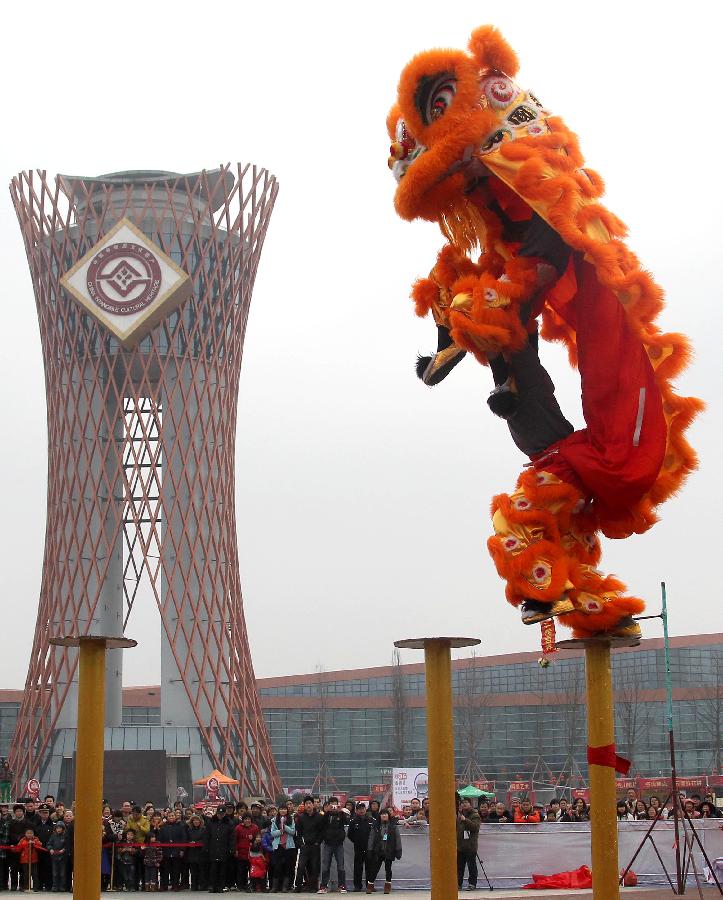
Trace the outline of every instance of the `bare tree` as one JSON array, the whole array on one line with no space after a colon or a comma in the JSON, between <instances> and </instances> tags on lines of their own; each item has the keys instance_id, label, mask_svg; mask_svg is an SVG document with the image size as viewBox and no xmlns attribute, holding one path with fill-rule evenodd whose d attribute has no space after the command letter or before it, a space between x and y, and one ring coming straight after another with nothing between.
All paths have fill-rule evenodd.
<instances>
[{"instance_id":1,"label":"bare tree","mask_svg":"<svg viewBox=\"0 0 723 900\"><path fill-rule=\"evenodd\" d=\"M478 659L473 649L467 667L457 669L458 687L454 700L457 720L457 731L460 741L460 756L464 766L460 777L468 783L477 780L487 780L479 761L480 745L488 725L489 694L483 691L482 678L483 674L478 665Z\"/></svg>"},{"instance_id":2,"label":"bare tree","mask_svg":"<svg viewBox=\"0 0 723 900\"><path fill-rule=\"evenodd\" d=\"M324 676L324 667L320 665L316 667L317 707L317 730L319 767L312 789L322 795L327 795L330 791L336 791L337 787L336 781L330 770L327 751L328 725L328 685Z\"/></svg>"},{"instance_id":3,"label":"bare tree","mask_svg":"<svg viewBox=\"0 0 723 900\"><path fill-rule=\"evenodd\" d=\"M566 757L559 775L570 785L575 777L582 778L577 759L577 752L582 748L585 725L585 708L586 688L584 667L582 659L575 659L559 669L559 684L562 696L562 708L560 716L563 730L563 748Z\"/></svg>"},{"instance_id":4,"label":"bare tree","mask_svg":"<svg viewBox=\"0 0 723 900\"><path fill-rule=\"evenodd\" d=\"M410 722L410 712L401 661L399 648L395 648L393 655L392 678L392 716L394 757L396 766L403 767L406 762L407 735Z\"/></svg>"},{"instance_id":5,"label":"bare tree","mask_svg":"<svg viewBox=\"0 0 723 900\"><path fill-rule=\"evenodd\" d=\"M719 652L712 657L712 683L699 689L703 697L696 702L697 717L710 742L710 749L711 755L708 767L711 772L720 773L722 753L721 748L723 729L723 655Z\"/></svg>"},{"instance_id":6,"label":"bare tree","mask_svg":"<svg viewBox=\"0 0 723 900\"><path fill-rule=\"evenodd\" d=\"M650 709L643 697L643 686L642 675L638 667L632 666L620 670L619 676L621 683L615 692L615 709L620 737L619 744L625 757L631 761L631 771L635 772L638 768L636 762L636 752L639 748L644 737L647 733L650 720Z\"/></svg>"}]
</instances>

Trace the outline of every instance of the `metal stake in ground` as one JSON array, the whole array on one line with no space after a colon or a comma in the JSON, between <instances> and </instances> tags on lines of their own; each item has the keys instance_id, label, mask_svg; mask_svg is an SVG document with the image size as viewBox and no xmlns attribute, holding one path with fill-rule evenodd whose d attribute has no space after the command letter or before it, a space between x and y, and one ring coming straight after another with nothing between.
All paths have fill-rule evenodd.
<instances>
[{"instance_id":1,"label":"metal stake in ground","mask_svg":"<svg viewBox=\"0 0 723 900\"><path fill-rule=\"evenodd\" d=\"M451 649L479 645L479 638L438 637L399 640L395 642L395 647L409 649L423 649L425 654L429 796L430 809L429 830L431 886L431 900L449 900L457 895L454 745L451 676Z\"/></svg>"}]
</instances>

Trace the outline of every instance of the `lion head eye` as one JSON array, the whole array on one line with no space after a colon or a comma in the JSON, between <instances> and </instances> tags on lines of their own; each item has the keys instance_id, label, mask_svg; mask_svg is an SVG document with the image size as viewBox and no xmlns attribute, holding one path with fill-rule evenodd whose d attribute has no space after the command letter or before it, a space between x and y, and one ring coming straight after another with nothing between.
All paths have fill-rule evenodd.
<instances>
[{"instance_id":1,"label":"lion head eye","mask_svg":"<svg viewBox=\"0 0 723 900\"><path fill-rule=\"evenodd\" d=\"M420 115L425 125L429 125L443 116L453 101L456 91L456 78L450 73L439 73L432 76L426 76L421 79L416 93L415 102Z\"/></svg>"}]
</instances>

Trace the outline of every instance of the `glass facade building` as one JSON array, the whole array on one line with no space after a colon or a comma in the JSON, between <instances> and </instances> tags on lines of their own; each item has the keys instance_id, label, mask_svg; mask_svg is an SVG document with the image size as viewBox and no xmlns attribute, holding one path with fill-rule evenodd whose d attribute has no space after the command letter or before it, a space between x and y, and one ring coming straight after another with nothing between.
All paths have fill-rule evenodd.
<instances>
[{"instance_id":1,"label":"glass facade building","mask_svg":"<svg viewBox=\"0 0 723 900\"><path fill-rule=\"evenodd\" d=\"M364 670L258 680L258 685L277 764L286 787L331 787L367 794L371 785L388 782L388 770L395 766L427 766L424 666L411 664ZM459 778L505 782L530 779L542 785L583 785L587 780L584 658L580 652L561 651L548 669L540 668L537 653L462 659L453 662L456 762ZM723 722L723 634L672 638L671 645L674 726L679 773L690 775L718 773ZM613 675L616 694L616 738L619 752L632 760L631 773L656 777L670 768L666 707L664 647L661 639L648 639L636 648L613 651Z\"/></svg>"},{"instance_id":2,"label":"glass facade building","mask_svg":"<svg viewBox=\"0 0 723 900\"><path fill-rule=\"evenodd\" d=\"M372 785L387 784L392 766L426 767L425 680L421 663L262 679L256 680L276 762L285 787L368 794ZM540 668L537 653L459 659L453 662L457 773L465 780L494 780L502 790L510 781L531 780L538 791L585 785L587 779L584 662L581 652L560 651L549 668ZM679 774L689 776L720 773L723 720L723 633L672 638L671 645L674 726ZM661 639L647 639L636 648L613 651L613 675L616 694L616 739L619 752L632 760L631 773L654 778L669 771L664 649ZM167 749L175 759L176 783L191 792L191 770L206 763L195 729L162 726L158 688L124 688L122 728L106 729L106 749ZM6 753L11 741L22 691L0 691L0 755ZM65 759L59 796L71 790L72 739L56 751Z\"/></svg>"}]
</instances>

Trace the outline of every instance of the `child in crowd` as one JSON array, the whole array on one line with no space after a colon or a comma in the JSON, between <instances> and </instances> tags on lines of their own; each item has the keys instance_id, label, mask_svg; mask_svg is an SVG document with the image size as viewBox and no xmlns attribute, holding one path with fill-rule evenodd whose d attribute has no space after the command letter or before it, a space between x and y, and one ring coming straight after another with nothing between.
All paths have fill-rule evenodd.
<instances>
[{"instance_id":1,"label":"child in crowd","mask_svg":"<svg viewBox=\"0 0 723 900\"><path fill-rule=\"evenodd\" d=\"M66 842L65 827L63 822L56 822L52 833L48 839L46 847L51 857L52 875L52 892L65 892Z\"/></svg>"},{"instance_id":2,"label":"child in crowd","mask_svg":"<svg viewBox=\"0 0 723 900\"><path fill-rule=\"evenodd\" d=\"M122 833L118 856L119 862L121 869L123 889L128 892L136 890L136 858L138 854L137 848L132 846L134 839L134 831L131 829L125 829Z\"/></svg>"},{"instance_id":3,"label":"child in crowd","mask_svg":"<svg viewBox=\"0 0 723 900\"><path fill-rule=\"evenodd\" d=\"M156 846L158 841L155 834L151 833L147 844L144 853L143 861L144 865L144 883L146 892L153 892L157 890L158 884L159 871L163 856L163 852L162 848Z\"/></svg>"},{"instance_id":4,"label":"child in crowd","mask_svg":"<svg viewBox=\"0 0 723 900\"><path fill-rule=\"evenodd\" d=\"M254 835L252 844L249 851L249 871L251 887L256 892L260 892L265 890L268 870L268 862L266 854L262 848L260 835Z\"/></svg>"},{"instance_id":5,"label":"child in crowd","mask_svg":"<svg viewBox=\"0 0 723 900\"><path fill-rule=\"evenodd\" d=\"M29 891L31 887L28 875L31 875L32 889L36 892L40 892L38 873L38 849L43 847L39 838L35 837L33 829L29 828L25 830L24 837L19 840L14 850L19 854L21 890Z\"/></svg>"}]
</instances>

